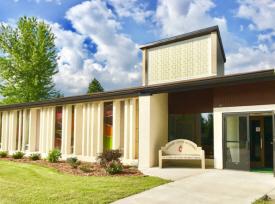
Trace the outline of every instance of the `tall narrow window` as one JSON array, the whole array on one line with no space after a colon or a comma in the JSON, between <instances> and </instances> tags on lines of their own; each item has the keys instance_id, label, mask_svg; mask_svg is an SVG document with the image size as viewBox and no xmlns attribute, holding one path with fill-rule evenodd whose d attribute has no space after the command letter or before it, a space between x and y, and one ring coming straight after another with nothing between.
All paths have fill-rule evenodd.
<instances>
[{"instance_id":1,"label":"tall narrow window","mask_svg":"<svg viewBox=\"0 0 275 204\"><path fill-rule=\"evenodd\" d=\"M0 114L0 149L2 149L2 111Z\"/></svg>"},{"instance_id":2,"label":"tall narrow window","mask_svg":"<svg viewBox=\"0 0 275 204\"><path fill-rule=\"evenodd\" d=\"M30 111L29 109L25 112L27 112L26 119L26 124L25 129L26 127L25 134L25 150L29 150L29 129L30 121L29 123L30 117Z\"/></svg>"},{"instance_id":3,"label":"tall narrow window","mask_svg":"<svg viewBox=\"0 0 275 204\"><path fill-rule=\"evenodd\" d=\"M106 149L112 149L113 137L113 102L107 102L105 103L104 104L104 122L103 139L103 148Z\"/></svg>"},{"instance_id":4,"label":"tall narrow window","mask_svg":"<svg viewBox=\"0 0 275 204\"><path fill-rule=\"evenodd\" d=\"M57 106L56 109L55 127L55 143L54 147L61 149L62 137L62 106Z\"/></svg>"},{"instance_id":5,"label":"tall narrow window","mask_svg":"<svg viewBox=\"0 0 275 204\"><path fill-rule=\"evenodd\" d=\"M73 155L74 151L74 111L75 107L73 104L72 109L72 117L71 132L71 152Z\"/></svg>"}]
</instances>

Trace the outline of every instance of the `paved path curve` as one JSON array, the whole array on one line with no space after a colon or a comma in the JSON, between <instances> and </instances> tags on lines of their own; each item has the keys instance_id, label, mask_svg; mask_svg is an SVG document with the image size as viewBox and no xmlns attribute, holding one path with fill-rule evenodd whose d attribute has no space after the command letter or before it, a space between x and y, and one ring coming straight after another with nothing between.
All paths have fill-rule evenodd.
<instances>
[{"instance_id":1,"label":"paved path curve","mask_svg":"<svg viewBox=\"0 0 275 204\"><path fill-rule=\"evenodd\" d=\"M141 170L146 174L153 176L157 176L166 179L174 180L174 182L157 187L149 190L114 202L116 204L143 204L166 203L203 204L201 203L210 204L249 204L264 195L275 190L275 179L272 174L257 173L240 171L208 169L205 170L188 168L166 168L162 169L154 168L150 168Z\"/></svg>"}]
</instances>

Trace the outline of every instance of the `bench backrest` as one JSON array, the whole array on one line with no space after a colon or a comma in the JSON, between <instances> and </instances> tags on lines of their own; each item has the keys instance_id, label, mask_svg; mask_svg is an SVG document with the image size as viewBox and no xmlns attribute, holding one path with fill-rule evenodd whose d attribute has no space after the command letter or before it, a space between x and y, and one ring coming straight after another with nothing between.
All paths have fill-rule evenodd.
<instances>
[{"instance_id":1,"label":"bench backrest","mask_svg":"<svg viewBox=\"0 0 275 204\"><path fill-rule=\"evenodd\" d=\"M175 155L180 154L178 155L182 154L195 155L200 155L201 153L202 148L197 146L194 142L188 140L182 139L176 139L178 140L174 140L166 144L165 147L161 147L161 148L163 155L167 155L171 154Z\"/></svg>"}]
</instances>

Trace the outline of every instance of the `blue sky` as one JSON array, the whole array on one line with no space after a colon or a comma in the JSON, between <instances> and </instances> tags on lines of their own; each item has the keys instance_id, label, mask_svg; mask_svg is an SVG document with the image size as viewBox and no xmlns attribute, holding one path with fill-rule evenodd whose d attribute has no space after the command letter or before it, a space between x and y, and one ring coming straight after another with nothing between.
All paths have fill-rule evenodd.
<instances>
[{"instance_id":1,"label":"blue sky","mask_svg":"<svg viewBox=\"0 0 275 204\"><path fill-rule=\"evenodd\" d=\"M0 0L0 22L14 26L18 18L23 15L34 16L49 23L57 37L56 43L60 57L58 64L59 73L53 77L58 89L67 96L85 93L89 83L95 76L106 90L111 90L137 86L141 86L141 54L138 45L219 24L227 59L226 66L226 74L236 73L275 68L275 16L275 0L229 0L223 1L219 0L93 0L89 1L71 0Z\"/></svg>"}]
</instances>

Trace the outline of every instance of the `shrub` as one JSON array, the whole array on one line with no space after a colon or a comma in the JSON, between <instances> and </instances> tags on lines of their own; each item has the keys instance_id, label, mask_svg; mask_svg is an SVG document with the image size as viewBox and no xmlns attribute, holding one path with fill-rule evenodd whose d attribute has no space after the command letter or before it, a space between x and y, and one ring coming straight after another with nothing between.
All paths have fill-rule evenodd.
<instances>
[{"instance_id":1,"label":"shrub","mask_svg":"<svg viewBox=\"0 0 275 204\"><path fill-rule=\"evenodd\" d=\"M40 153L32 153L34 154L30 154L29 159L33 160L33 161L41 159L41 157L42 157Z\"/></svg>"},{"instance_id":2,"label":"shrub","mask_svg":"<svg viewBox=\"0 0 275 204\"><path fill-rule=\"evenodd\" d=\"M92 167L93 169L93 166L88 164L86 165L84 165L80 167L80 170L84 172L89 172Z\"/></svg>"},{"instance_id":3,"label":"shrub","mask_svg":"<svg viewBox=\"0 0 275 204\"><path fill-rule=\"evenodd\" d=\"M115 150L104 150L102 154L101 152L97 157L96 160L99 160L100 162L101 167L106 167L110 161L119 161L119 159L122 155L119 149Z\"/></svg>"},{"instance_id":4,"label":"shrub","mask_svg":"<svg viewBox=\"0 0 275 204\"><path fill-rule=\"evenodd\" d=\"M58 148L53 148L55 149L50 150L47 157L47 161L54 163L56 163L59 159L60 158L62 157L62 154Z\"/></svg>"},{"instance_id":5,"label":"shrub","mask_svg":"<svg viewBox=\"0 0 275 204\"><path fill-rule=\"evenodd\" d=\"M69 163L72 168L77 168L80 164L81 166L81 161L79 160L80 161L76 161L72 159L70 159L70 163Z\"/></svg>"},{"instance_id":6,"label":"shrub","mask_svg":"<svg viewBox=\"0 0 275 204\"><path fill-rule=\"evenodd\" d=\"M79 159L76 157L69 157L71 158L67 158L66 162L68 163L72 162L69 160L73 160L75 162Z\"/></svg>"},{"instance_id":7,"label":"shrub","mask_svg":"<svg viewBox=\"0 0 275 204\"><path fill-rule=\"evenodd\" d=\"M107 165L106 169L105 169L108 174L116 174L120 172L122 170L123 166L119 161L111 160L113 161L110 161Z\"/></svg>"},{"instance_id":8,"label":"shrub","mask_svg":"<svg viewBox=\"0 0 275 204\"><path fill-rule=\"evenodd\" d=\"M3 158L7 157L7 156L9 152L10 151L0 151L0 158Z\"/></svg>"},{"instance_id":9,"label":"shrub","mask_svg":"<svg viewBox=\"0 0 275 204\"><path fill-rule=\"evenodd\" d=\"M20 159L26 154L24 152L18 151L14 153L13 152L12 158L15 159Z\"/></svg>"}]
</instances>

